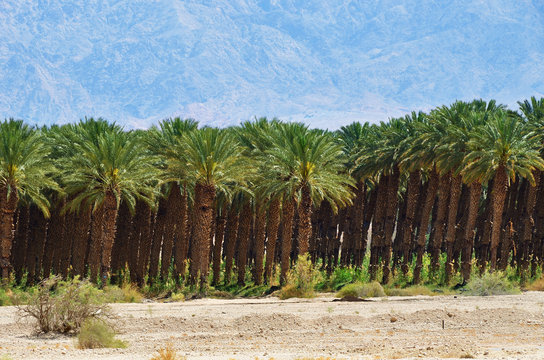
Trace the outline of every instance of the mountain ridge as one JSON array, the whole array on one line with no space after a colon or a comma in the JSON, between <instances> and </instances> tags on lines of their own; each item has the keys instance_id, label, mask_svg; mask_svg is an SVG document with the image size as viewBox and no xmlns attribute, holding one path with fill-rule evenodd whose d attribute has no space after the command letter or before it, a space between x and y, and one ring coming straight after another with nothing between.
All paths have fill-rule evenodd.
<instances>
[{"instance_id":1,"label":"mountain ridge","mask_svg":"<svg viewBox=\"0 0 544 360\"><path fill-rule=\"evenodd\" d=\"M146 127L163 118L171 116L193 117L204 124L226 126L258 116L278 117L333 129L355 120L376 122L414 110L424 110L460 99L493 98L515 107L516 101L544 94L544 65L540 60L544 52L544 6L535 1L453 1L444 6L438 1L345 1L341 3L290 1L210 1L203 5L197 1L75 1L68 4L59 0L35 3L7 0L0 3L0 116L21 118L40 124L73 122L85 116L101 116L129 127Z\"/></svg>"}]
</instances>

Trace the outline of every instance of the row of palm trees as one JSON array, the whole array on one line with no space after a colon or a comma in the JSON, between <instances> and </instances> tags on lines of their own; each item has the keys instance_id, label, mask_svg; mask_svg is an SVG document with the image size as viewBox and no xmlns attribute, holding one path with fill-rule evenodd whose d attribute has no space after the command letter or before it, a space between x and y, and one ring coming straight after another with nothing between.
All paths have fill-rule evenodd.
<instances>
[{"instance_id":1,"label":"row of palm trees","mask_svg":"<svg viewBox=\"0 0 544 360\"><path fill-rule=\"evenodd\" d=\"M278 263L283 284L290 266L301 255L307 254L329 272L338 266L361 266L367 253L371 278L387 283L396 270L420 283L425 252L431 256L430 273L438 273L441 254L445 254L445 281L449 281L458 269L467 281L475 258L482 270L517 265L521 275L527 275L530 263L533 274L543 258L544 216L541 172L544 168L543 152L544 100L531 99L520 104L518 113L492 101L457 102L431 110L428 114L416 112L378 124L354 123L334 132L312 129L305 125L261 118L226 129L200 127L194 120L168 119L146 131L125 131L119 126L101 119L85 119L76 124L36 128L11 118L0 124L0 264L3 280L13 272L18 279L25 272L34 281L53 272L67 276L71 274L106 280L128 267L132 280L141 284L172 275L207 289L209 277L214 284L230 283L235 269L238 283L245 283L248 265L255 283L270 282Z\"/></svg>"}]
</instances>

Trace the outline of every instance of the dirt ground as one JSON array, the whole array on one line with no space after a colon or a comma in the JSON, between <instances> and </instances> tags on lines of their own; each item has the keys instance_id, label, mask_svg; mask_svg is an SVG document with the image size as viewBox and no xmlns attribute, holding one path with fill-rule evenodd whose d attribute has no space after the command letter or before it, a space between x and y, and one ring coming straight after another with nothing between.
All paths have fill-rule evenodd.
<instances>
[{"instance_id":1,"label":"dirt ground","mask_svg":"<svg viewBox=\"0 0 544 360\"><path fill-rule=\"evenodd\" d=\"M287 359L310 358L353 359L432 359L455 358L508 359L544 359L544 292L528 292L520 295L484 297L455 296L378 298L363 302L333 302L331 295L323 295L311 300L295 299L282 301L276 298L223 300L217 299L205 299L174 303L113 304L112 308L119 318L116 324L121 338L129 343L126 349L81 350L76 348L74 338L63 336L32 336L32 325L26 321L19 321L14 307L0 307L0 360L4 354L12 359L150 359L158 349L170 342L186 359Z\"/></svg>"}]
</instances>

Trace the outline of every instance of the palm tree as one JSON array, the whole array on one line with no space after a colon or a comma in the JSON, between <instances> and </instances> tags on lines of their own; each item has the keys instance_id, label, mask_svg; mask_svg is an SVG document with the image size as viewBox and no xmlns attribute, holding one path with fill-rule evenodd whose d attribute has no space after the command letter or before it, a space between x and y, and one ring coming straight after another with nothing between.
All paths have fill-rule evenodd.
<instances>
[{"instance_id":1,"label":"palm tree","mask_svg":"<svg viewBox=\"0 0 544 360\"><path fill-rule=\"evenodd\" d=\"M333 206L349 204L352 196L350 188L354 183L352 179L343 175L344 169L342 159L344 155L341 147L334 140L332 134L315 130L309 130L307 126L296 123L279 125L273 133L274 146L266 151L265 168L265 178L269 180L267 186L267 194L283 194L284 200L284 232L282 250L282 279L285 279L285 273L288 267L288 258L286 252L290 250L290 226L294 215L295 201L298 201L298 255L304 255L308 252L310 239L312 232L311 217L313 204L319 204L325 199L331 202Z\"/></svg>"},{"instance_id":2,"label":"palm tree","mask_svg":"<svg viewBox=\"0 0 544 360\"><path fill-rule=\"evenodd\" d=\"M90 256L98 254L97 259L100 265L94 262L90 262L92 281L96 280L98 267L103 280L109 276L111 259L111 253L116 232L116 220L121 201L125 201L133 213L138 199L153 205L158 176L157 169L153 166L154 162L153 158L147 151L137 134L124 132L117 128L102 126L100 131L89 134L85 130L88 125L82 124L82 131L77 134L81 137L74 144L70 156L62 160L62 171L66 192L72 196L68 205L69 210L77 210L88 207L93 209L92 227L93 231L91 242Z\"/></svg>"},{"instance_id":3,"label":"palm tree","mask_svg":"<svg viewBox=\"0 0 544 360\"><path fill-rule=\"evenodd\" d=\"M534 171L544 169L544 161L539 155L540 144L528 131L527 123L518 116L502 109L493 113L486 124L477 128L468 143L469 153L465 156L463 172L468 182L477 181L483 184L493 178L493 185L491 190L492 204L491 216L492 220L490 257L491 269L495 271L496 265L502 216L507 190L511 182L515 181L517 176L525 178L534 186L535 182Z\"/></svg>"},{"instance_id":4,"label":"palm tree","mask_svg":"<svg viewBox=\"0 0 544 360\"><path fill-rule=\"evenodd\" d=\"M25 124L20 120L9 119L0 123L0 205L1 209L0 224L0 267L2 271L2 280L7 281L11 265L10 260L14 229L14 216L19 199L24 197L40 209L45 217L49 217L49 202L42 191L47 188L57 188L56 184L52 179L51 175L54 169L47 158L49 150L39 132Z\"/></svg>"},{"instance_id":5,"label":"palm tree","mask_svg":"<svg viewBox=\"0 0 544 360\"><path fill-rule=\"evenodd\" d=\"M232 183L243 183L248 173L242 154L242 148L230 131L211 128L204 128L200 130L184 134L182 141L177 141L173 148L176 152L184 155L189 183L194 184L195 199L194 203L193 250L200 258L200 290L206 292L210 246L210 234L212 230L214 211L213 206L216 194L219 191L227 193Z\"/></svg>"},{"instance_id":6,"label":"palm tree","mask_svg":"<svg viewBox=\"0 0 544 360\"><path fill-rule=\"evenodd\" d=\"M192 119L182 119L178 117L163 120L159 124L159 128L153 126L147 133L144 139L153 154L158 155L156 166L162 170L166 181L170 183L168 187L168 200L164 230L164 241L162 245L161 275L165 278L169 270L172 254L172 249L176 250L174 254L175 274L177 278L184 276L185 270L185 262L189 246L189 236L188 232L189 220L188 212L189 196L188 190L189 186L187 174L187 166L183 150L178 144L183 142L182 137L186 134L197 130L199 123ZM179 190L179 186L183 187L183 191Z\"/></svg>"}]
</instances>

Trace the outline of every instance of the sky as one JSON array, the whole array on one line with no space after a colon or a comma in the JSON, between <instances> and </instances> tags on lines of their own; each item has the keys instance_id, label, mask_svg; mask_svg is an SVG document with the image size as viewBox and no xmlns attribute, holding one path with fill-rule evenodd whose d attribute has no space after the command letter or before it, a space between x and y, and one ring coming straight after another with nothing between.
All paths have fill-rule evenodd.
<instances>
[{"instance_id":1,"label":"sky","mask_svg":"<svg viewBox=\"0 0 544 360\"><path fill-rule=\"evenodd\" d=\"M416 110L427 111L436 106L473 98L495 99L515 109L518 101L544 94L544 3L537 1L439 1L435 0L365 1L297 1L293 0L229 1L142 1L138 0L98 1L35 1L3 0L0 4L0 118L20 118L36 125L73 122L85 117L103 117L131 128L146 128L167 117L191 117L206 125L226 126L263 116L308 123L312 126L333 129L354 121L380 122Z\"/></svg>"}]
</instances>

